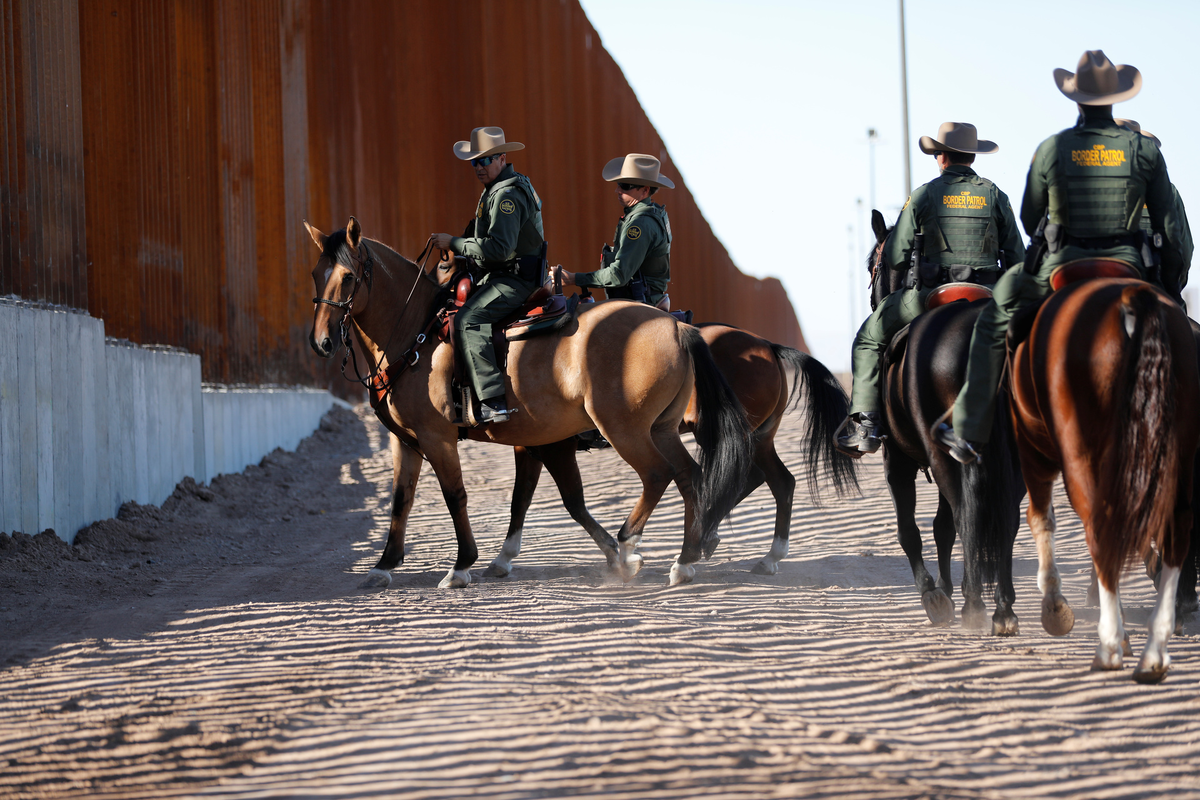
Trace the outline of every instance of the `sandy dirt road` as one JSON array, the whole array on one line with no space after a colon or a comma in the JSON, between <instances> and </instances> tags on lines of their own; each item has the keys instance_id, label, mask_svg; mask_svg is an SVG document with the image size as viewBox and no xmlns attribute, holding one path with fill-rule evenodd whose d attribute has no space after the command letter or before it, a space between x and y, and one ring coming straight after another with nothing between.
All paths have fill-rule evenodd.
<instances>
[{"instance_id":1,"label":"sandy dirt road","mask_svg":"<svg viewBox=\"0 0 1200 800\"><path fill-rule=\"evenodd\" d=\"M964 630L929 627L898 544L879 459L867 463L863 503L796 504L791 555L777 576L757 577L748 570L769 548L774 505L764 489L745 501L722 532L722 546L690 586L666 588L666 574L681 542L682 505L673 493L653 516L642 547L647 567L631 586L609 584L599 552L562 509L548 477L539 488L514 573L507 579L478 578L500 546L507 518L511 453L501 448L463 444L470 508L481 550L475 583L462 591L435 588L453 559L453 534L432 474L424 474L410 526L412 551L389 591L378 593L355 588L380 551L389 509L390 458L380 426L365 414L336 409L294 455L277 452L243 475L221 478L210 490L182 487L163 509L135 508L84 533L75 549L44 537L0 539L0 798L609 797L1067 798L1200 797L1200 626L1192 620L1171 643L1172 672L1161 686L1138 686L1124 673L1090 673L1098 612L1083 608L1088 566L1078 520L1061 504L1060 566L1079 620L1072 635L1055 640L1039 630L1034 548L1023 524L1016 568L1020 637L1002 640ZM636 476L610 451L581 455L592 510L614 533L636 494ZM1153 594L1144 575L1126 578L1126 602L1133 644L1140 651ZM798 466L800 419L792 417L780 435L784 461ZM929 529L936 495L922 484L919 511L923 529Z\"/></svg>"}]
</instances>

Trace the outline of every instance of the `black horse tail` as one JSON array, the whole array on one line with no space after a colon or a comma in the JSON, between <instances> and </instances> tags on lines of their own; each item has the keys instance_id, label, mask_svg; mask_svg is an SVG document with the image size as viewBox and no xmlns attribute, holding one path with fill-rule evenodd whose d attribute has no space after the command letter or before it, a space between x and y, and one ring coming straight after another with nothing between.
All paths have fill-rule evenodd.
<instances>
[{"instance_id":1,"label":"black horse tail","mask_svg":"<svg viewBox=\"0 0 1200 800\"><path fill-rule=\"evenodd\" d=\"M688 352L693 366L698 414L694 435L700 450L700 481L695 483L696 509L695 524L699 526L700 535L702 540L712 533L738 502L753 462L753 437L743 409L736 395L718 368L705 342L697 329L689 325L678 325L680 343Z\"/></svg>"},{"instance_id":2,"label":"black horse tail","mask_svg":"<svg viewBox=\"0 0 1200 800\"><path fill-rule=\"evenodd\" d=\"M799 407L802 391L808 397L807 416L808 425L805 463L809 495L814 505L820 505L821 477L831 479L839 498L859 493L857 461L839 452L834 445L834 432L848 413L849 399L837 378L817 359L796 349L772 343L772 351L779 362L793 368L793 382L788 402L791 408Z\"/></svg>"},{"instance_id":3,"label":"black horse tail","mask_svg":"<svg viewBox=\"0 0 1200 800\"><path fill-rule=\"evenodd\" d=\"M1123 290L1119 307L1128 336L1114 390L1115 405L1112 421L1119 433L1113 449L1101 466L1093 524L1098 577L1110 587L1115 585L1121 569L1136 552L1144 556L1154 544L1160 549L1174 522L1177 482L1178 444L1175 435L1175 393L1172 388L1172 357L1166 312L1155 291L1148 286L1136 285Z\"/></svg>"},{"instance_id":4,"label":"black horse tail","mask_svg":"<svg viewBox=\"0 0 1200 800\"><path fill-rule=\"evenodd\" d=\"M1002 390L998 396L989 444L982 450L982 462L965 465L960 468L960 513L955 518L964 550L964 563L978 565L980 579L984 586L991 587L997 581L1000 564L1011 557L1012 544L1020 524L1020 506L1025 490L1011 425L1007 391Z\"/></svg>"}]
</instances>

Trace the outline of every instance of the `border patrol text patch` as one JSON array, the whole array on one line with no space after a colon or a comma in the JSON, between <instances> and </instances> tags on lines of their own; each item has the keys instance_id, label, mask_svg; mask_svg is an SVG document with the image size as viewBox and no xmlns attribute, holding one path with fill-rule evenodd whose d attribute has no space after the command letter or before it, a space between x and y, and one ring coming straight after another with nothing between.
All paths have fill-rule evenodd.
<instances>
[{"instance_id":1,"label":"border patrol text patch","mask_svg":"<svg viewBox=\"0 0 1200 800\"><path fill-rule=\"evenodd\" d=\"M637 226L633 226L628 229L626 236L631 240L637 240L641 235L641 229Z\"/></svg>"},{"instance_id":2,"label":"border patrol text patch","mask_svg":"<svg viewBox=\"0 0 1200 800\"><path fill-rule=\"evenodd\" d=\"M515 203L509 199L503 199L499 206L501 212L505 214L512 214L515 210Z\"/></svg>"}]
</instances>

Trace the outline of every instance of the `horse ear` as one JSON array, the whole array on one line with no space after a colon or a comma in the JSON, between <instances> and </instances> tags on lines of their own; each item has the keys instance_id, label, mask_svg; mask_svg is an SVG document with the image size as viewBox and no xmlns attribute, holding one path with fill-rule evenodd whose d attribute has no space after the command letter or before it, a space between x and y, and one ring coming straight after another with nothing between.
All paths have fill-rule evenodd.
<instances>
[{"instance_id":1,"label":"horse ear","mask_svg":"<svg viewBox=\"0 0 1200 800\"><path fill-rule=\"evenodd\" d=\"M358 221L355 217L351 216L346 227L347 244L353 249L357 249L361 241L362 236L361 231L361 227Z\"/></svg>"},{"instance_id":2,"label":"horse ear","mask_svg":"<svg viewBox=\"0 0 1200 800\"><path fill-rule=\"evenodd\" d=\"M327 236L311 225L305 220L304 224L314 242L321 251L324 252Z\"/></svg>"},{"instance_id":3,"label":"horse ear","mask_svg":"<svg viewBox=\"0 0 1200 800\"><path fill-rule=\"evenodd\" d=\"M873 231L877 239L877 243L883 242L888 232L886 222L880 211L873 209L871 221Z\"/></svg>"}]
</instances>

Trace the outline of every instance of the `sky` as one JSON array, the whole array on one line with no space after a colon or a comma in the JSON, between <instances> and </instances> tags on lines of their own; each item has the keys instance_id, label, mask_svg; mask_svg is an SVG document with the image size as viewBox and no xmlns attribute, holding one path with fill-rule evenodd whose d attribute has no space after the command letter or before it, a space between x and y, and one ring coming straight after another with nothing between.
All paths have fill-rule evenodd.
<instances>
[{"instance_id":1,"label":"sky","mask_svg":"<svg viewBox=\"0 0 1200 800\"><path fill-rule=\"evenodd\" d=\"M809 348L830 370L847 371L853 335L869 311L865 260L873 240L869 224L872 201L892 224L905 201L899 0L857 0L851 4L805 0L581 0L605 47L622 69L708 222L743 273L781 278L796 310ZM1018 215L1029 162L1039 142L1074 123L1077 107L1058 91L1051 74L1059 66L1073 72L1085 49L1102 49L1114 63L1137 66L1144 80L1140 95L1114 107L1114 116L1134 119L1161 139L1169 173L1186 203L1200 195L1200 151L1186 143L1200 74L1192 58L1200 31L1200 2L1012 0L990 3L907 0L905 8L912 187L937 177L937 166L917 145L921 134L935 136L942 121L968 122L1000 147L998 154L977 156L974 168L1006 193ZM1194 317L1200 307L1200 288L1185 292ZM686 274L687 264L672 263L674 275ZM867 129L878 132L873 146Z\"/></svg>"}]
</instances>

